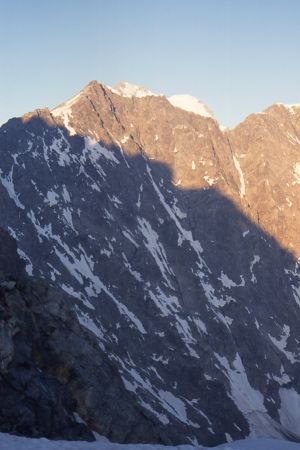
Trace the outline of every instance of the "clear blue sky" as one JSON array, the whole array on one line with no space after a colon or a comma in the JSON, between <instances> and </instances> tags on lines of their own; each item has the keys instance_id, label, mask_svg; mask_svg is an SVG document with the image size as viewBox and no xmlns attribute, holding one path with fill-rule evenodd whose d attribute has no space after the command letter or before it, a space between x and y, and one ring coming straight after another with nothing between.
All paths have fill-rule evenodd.
<instances>
[{"instance_id":1,"label":"clear blue sky","mask_svg":"<svg viewBox=\"0 0 300 450\"><path fill-rule=\"evenodd\" d=\"M274 102L300 103L300 0L0 0L0 124L11 117L39 107L53 107L77 92L93 78L111 86L122 80L144 85L155 92L169 94L191 94L208 104L221 124L232 126L252 112L261 110Z\"/></svg>"}]
</instances>

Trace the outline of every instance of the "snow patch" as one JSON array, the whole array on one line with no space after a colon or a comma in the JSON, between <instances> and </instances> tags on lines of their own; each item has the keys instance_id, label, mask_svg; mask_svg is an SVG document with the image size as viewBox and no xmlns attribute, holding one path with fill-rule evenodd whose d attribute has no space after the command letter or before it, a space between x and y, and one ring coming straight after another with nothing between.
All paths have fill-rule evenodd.
<instances>
[{"instance_id":1,"label":"snow patch","mask_svg":"<svg viewBox=\"0 0 300 450\"><path fill-rule=\"evenodd\" d=\"M288 430L293 433L299 436L300 411L300 395L292 388L289 389L285 388L279 388L279 394L281 402L281 406L279 411L280 421L283 426Z\"/></svg>"},{"instance_id":2,"label":"snow patch","mask_svg":"<svg viewBox=\"0 0 300 450\"><path fill-rule=\"evenodd\" d=\"M257 264L260 260L260 256L258 255L254 255L254 256L250 264L251 280L252 283L257 283L257 281L256 277L253 272L253 268L255 264Z\"/></svg>"},{"instance_id":3,"label":"snow patch","mask_svg":"<svg viewBox=\"0 0 300 450\"><path fill-rule=\"evenodd\" d=\"M291 144L295 146L295 145L299 145L300 143L300 141L298 137L288 132L287 135L288 139Z\"/></svg>"},{"instance_id":4,"label":"snow patch","mask_svg":"<svg viewBox=\"0 0 300 450\"><path fill-rule=\"evenodd\" d=\"M139 228L144 238L144 242L146 247L149 251L153 257L161 273L165 280L167 285L172 289L172 285L169 279L169 277L174 275L167 260L167 257L163 246L159 241L159 237L157 233L153 230L150 224L146 219L138 217Z\"/></svg>"},{"instance_id":5,"label":"snow patch","mask_svg":"<svg viewBox=\"0 0 300 450\"><path fill-rule=\"evenodd\" d=\"M239 162L237 157L234 155L233 154L233 159L235 167L238 172L240 180L240 196L242 199L245 195L245 182L243 173Z\"/></svg>"},{"instance_id":6,"label":"snow patch","mask_svg":"<svg viewBox=\"0 0 300 450\"><path fill-rule=\"evenodd\" d=\"M171 315L172 315L177 312L180 308L180 306L177 297L173 296L169 296L164 293L160 288L161 287L157 287L155 293L151 291L148 292L148 294L156 306L160 311L162 316L165 317Z\"/></svg>"},{"instance_id":7,"label":"snow patch","mask_svg":"<svg viewBox=\"0 0 300 450\"><path fill-rule=\"evenodd\" d=\"M57 194L52 190L51 190L47 192L47 197L46 195L45 203L48 203L50 207L51 207L57 204L58 202L58 198L59 198L58 194Z\"/></svg>"},{"instance_id":8,"label":"snow patch","mask_svg":"<svg viewBox=\"0 0 300 450\"><path fill-rule=\"evenodd\" d=\"M231 289L233 287L244 287L245 285L245 281L242 275L240 275L241 281L239 285L232 280L222 271L221 274L221 276L217 279L220 280L224 287Z\"/></svg>"},{"instance_id":9,"label":"snow patch","mask_svg":"<svg viewBox=\"0 0 300 450\"><path fill-rule=\"evenodd\" d=\"M103 157L112 163L119 164L119 162L112 151L108 150L104 147L99 144L96 139L88 137L84 137L85 143L85 148L92 162L97 163L100 157L104 158Z\"/></svg>"},{"instance_id":10,"label":"snow patch","mask_svg":"<svg viewBox=\"0 0 300 450\"><path fill-rule=\"evenodd\" d=\"M296 362L299 362L299 360L294 353L290 352L286 350L287 342L290 335L290 328L288 325L284 325L282 331L282 333L279 340L269 334L268 335L270 339L277 348L283 353L284 353L288 360L293 364Z\"/></svg>"},{"instance_id":11,"label":"snow patch","mask_svg":"<svg viewBox=\"0 0 300 450\"><path fill-rule=\"evenodd\" d=\"M225 357L214 353L217 360L225 370L224 374L226 375L230 383L231 391L231 397L239 409L247 419L249 424L251 437L256 437L268 435L272 437L281 437L280 433L276 431L275 427L271 418L267 416L267 411L264 405L264 398L262 394L251 386L241 359L237 352L235 358L231 364L228 361Z\"/></svg>"},{"instance_id":12,"label":"snow patch","mask_svg":"<svg viewBox=\"0 0 300 450\"><path fill-rule=\"evenodd\" d=\"M203 103L201 102L196 98L192 96L188 95L174 95L172 96L167 98L167 99L171 104L173 106L181 109L201 116L206 117L214 118L213 112Z\"/></svg>"},{"instance_id":13,"label":"snow patch","mask_svg":"<svg viewBox=\"0 0 300 450\"><path fill-rule=\"evenodd\" d=\"M141 98L149 96L160 96L156 94L155 94L149 90L144 87L144 86L132 84L125 81L121 81L113 88L107 86L113 93L126 97L130 98L133 97Z\"/></svg>"},{"instance_id":14,"label":"snow patch","mask_svg":"<svg viewBox=\"0 0 300 450\"><path fill-rule=\"evenodd\" d=\"M294 166L293 171L294 177L296 181L297 184L300 184L300 163L297 162Z\"/></svg>"},{"instance_id":15,"label":"snow patch","mask_svg":"<svg viewBox=\"0 0 300 450\"><path fill-rule=\"evenodd\" d=\"M211 186L214 185L216 183L217 179L210 178L208 175L206 175L202 178Z\"/></svg>"},{"instance_id":16,"label":"snow patch","mask_svg":"<svg viewBox=\"0 0 300 450\"><path fill-rule=\"evenodd\" d=\"M22 250L18 248L17 251L17 252L20 257L20 258L24 260L26 264L25 269L29 276L32 276L33 274L33 265L30 259L23 250Z\"/></svg>"},{"instance_id":17,"label":"snow patch","mask_svg":"<svg viewBox=\"0 0 300 450\"><path fill-rule=\"evenodd\" d=\"M9 174L5 177L4 175L3 177L3 172L0 168L0 179L3 186L6 190L10 198L13 200L17 207L24 210L25 206L20 202L19 198L19 194L16 193L13 180L13 168L11 168L11 170Z\"/></svg>"},{"instance_id":18,"label":"snow patch","mask_svg":"<svg viewBox=\"0 0 300 450\"><path fill-rule=\"evenodd\" d=\"M70 126L69 122L72 117L72 108L77 101L81 95L81 91L80 93L74 96L66 102L62 104L61 104L52 110L51 113L54 117L60 117L64 120L63 121L65 127L69 132L71 136L75 135L76 131Z\"/></svg>"}]
</instances>

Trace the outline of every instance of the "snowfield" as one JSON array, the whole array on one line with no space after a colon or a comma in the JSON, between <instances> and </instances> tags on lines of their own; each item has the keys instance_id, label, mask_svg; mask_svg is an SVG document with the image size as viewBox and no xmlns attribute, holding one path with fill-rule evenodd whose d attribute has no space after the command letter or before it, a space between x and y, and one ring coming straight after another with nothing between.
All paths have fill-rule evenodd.
<instances>
[{"instance_id":1,"label":"snowfield","mask_svg":"<svg viewBox=\"0 0 300 450\"><path fill-rule=\"evenodd\" d=\"M186 450L205 449L208 447L197 447L186 445L178 446L174 447L158 445L134 444L118 444L112 443L105 438L99 436L97 441L92 443L79 441L75 442L67 441L51 441L44 438L38 439L33 439L21 437L0 433L0 450L176 450ZM212 448L223 450L300 450L300 444L291 442L271 439L247 439L238 441L229 444L225 444Z\"/></svg>"}]
</instances>

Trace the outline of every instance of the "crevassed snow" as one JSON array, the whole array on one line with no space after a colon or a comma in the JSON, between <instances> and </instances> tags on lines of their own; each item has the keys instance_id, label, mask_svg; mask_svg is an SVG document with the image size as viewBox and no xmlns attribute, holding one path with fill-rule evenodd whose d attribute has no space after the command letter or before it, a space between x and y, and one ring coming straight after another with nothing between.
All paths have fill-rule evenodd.
<instances>
[{"instance_id":1,"label":"crevassed snow","mask_svg":"<svg viewBox=\"0 0 300 450\"><path fill-rule=\"evenodd\" d=\"M149 444L124 444L112 443L105 438L99 435L96 436L97 441L93 442L75 441L52 441L45 438L35 439L0 433L0 450L197 450L205 449L208 447L199 446L195 447L191 445L168 446ZM224 444L216 447L210 447L210 449L227 450L300 450L300 445L296 443L281 440L269 439L249 439L236 441L228 444ZM146 409L152 410L151 406L143 404Z\"/></svg>"},{"instance_id":2,"label":"crevassed snow","mask_svg":"<svg viewBox=\"0 0 300 450\"><path fill-rule=\"evenodd\" d=\"M201 116L206 117L214 118L213 112L203 103L201 102L196 98L190 95L174 95L167 98L167 99L173 106L184 110Z\"/></svg>"}]
</instances>

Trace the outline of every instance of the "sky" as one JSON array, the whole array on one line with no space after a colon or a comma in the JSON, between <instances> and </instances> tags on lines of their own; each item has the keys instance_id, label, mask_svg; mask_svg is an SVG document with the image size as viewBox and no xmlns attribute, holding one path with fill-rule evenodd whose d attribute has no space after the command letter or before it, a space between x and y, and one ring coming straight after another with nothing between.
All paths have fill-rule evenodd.
<instances>
[{"instance_id":1,"label":"sky","mask_svg":"<svg viewBox=\"0 0 300 450\"><path fill-rule=\"evenodd\" d=\"M154 92L168 95L181 94L190 94L204 102L213 110L218 121L223 125L232 127L253 112L260 111L274 103L300 103L300 0L25 0L0 0L0 123L34 109L47 106L51 108L73 96L90 81L95 80L112 86L121 80L143 85Z\"/></svg>"}]
</instances>

